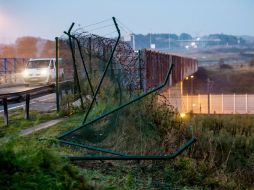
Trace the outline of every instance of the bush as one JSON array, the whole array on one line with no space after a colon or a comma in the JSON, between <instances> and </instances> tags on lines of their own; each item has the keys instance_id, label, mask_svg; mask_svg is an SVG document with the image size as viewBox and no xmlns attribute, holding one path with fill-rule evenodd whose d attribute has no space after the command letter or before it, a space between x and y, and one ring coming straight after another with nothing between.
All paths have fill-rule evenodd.
<instances>
[{"instance_id":1,"label":"bush","mask_svg":"<svg viewBox=\"0 0 254 190\"><path fill-rule=\"evenodd\" d=\"M77 169L70 165L67 161L62 159L53 152L44 146L37 144L26 146L24 145L20 146L21 142L14 141L13 142L1 147L0 154L0 186L2 190L7 189L74 189L93 189L87 182L84 177L79 175Z\"/></svg>"},{"instance_id":2,"label":"bush","mask_svg":"<svg viewBox=\"0 0 254 190\"><path fill-rule=\"evenodd\" d=\"M223 63L224 64L219 64L221 70L222 69L233 69L233 67L227 64Z\"/></svg>"},{"instance_id":3,"label":"bush","mask_svg":"<svg viewBox=\"0 0 254 190\"><path fill-rule=\"evenodd\" d=\"M249 62L249 66L252 67L254 66L254 59Z\"/></svg>"}]
</instances>

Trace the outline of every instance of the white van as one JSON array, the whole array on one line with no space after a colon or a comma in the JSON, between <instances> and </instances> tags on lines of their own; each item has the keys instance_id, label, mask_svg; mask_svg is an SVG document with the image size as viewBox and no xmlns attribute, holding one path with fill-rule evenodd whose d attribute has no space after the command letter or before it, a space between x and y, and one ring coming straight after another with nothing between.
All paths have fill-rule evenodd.
<instances>
[{"instance_id":1,"label":"white van","mask_svg":"<svg viewBox=\"0 0 254 190\"><path fill-rule=\"evenodd\" d=\"M24 83L27 85L34 83L49 84L54 82L56 78L56 68L55 64L56 60L55 58L41 58L35 59L31 58L28 62L23 73L23 75ZM61 68L62 63L62 59L60 57L59 62L59 78L61 81L64 77L64 72L62 66Z\"/></svg>"}]
</instances>

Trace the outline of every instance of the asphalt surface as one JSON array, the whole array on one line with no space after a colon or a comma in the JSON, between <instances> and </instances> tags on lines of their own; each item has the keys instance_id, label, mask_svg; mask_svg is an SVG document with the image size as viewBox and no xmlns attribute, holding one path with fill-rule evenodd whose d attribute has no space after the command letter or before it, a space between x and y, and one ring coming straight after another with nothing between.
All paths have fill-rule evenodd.
<instances>
[{"instance_id":1,"label":"asphalt surface","mask_svg":"<svg viewBox=\"0 0 254 190\"><path fill-rule=\"evenodd\" d=\"M14 86L10 85L11 86L5 85L4 86L0 86L0 95L3 94L13 93L22 91L29 90L35 88L40 87L42 86L36 85L38 86L34 85L32 86L18 85Z\"/></svg>"},{"instance_id":2,"label":"asphalt surface","mask_svg":"<svg viewBox=\"0 0 254 190\"><path fill-rule=\"evenodd\" d=\"M56 97L55 93L53 93L33 99L30 102L30 110L48 111L56 109ZM8 110L11 110L20 108L24 108L25 106L25 102L19 102L21 103L8 104ZM4 112L3 111L3 106L0 106L0 113Z\"/></svg>"}]
</instances>

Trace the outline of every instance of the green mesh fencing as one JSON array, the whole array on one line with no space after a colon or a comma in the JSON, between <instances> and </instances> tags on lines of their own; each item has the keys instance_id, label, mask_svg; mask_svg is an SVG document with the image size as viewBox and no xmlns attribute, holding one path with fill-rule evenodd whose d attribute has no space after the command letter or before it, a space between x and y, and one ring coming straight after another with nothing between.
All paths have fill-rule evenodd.
<instances>
[{"instance_id":1,"label":"green mesh fencing","mask_svg":"<svg viewBox=\"0 0 254 190\"><path fill-rule=\"evenodd\" d=\"M113 22L109 20L81 28L75 29L74 23L70 28L59 40L59 57L62 59L65 72L65 79L70 81L70 83L66 83L64 88L60 84L61 104L61 109L65 107L76 107L83 110L84 116L79 126L73 126L72 130L66 132L59 137L59 141L68 146L73 147L73 152L72 159L170 159L175 157L195 141L195 138L191 138L191 133L188 127L182 126L182 122L178 114L164 96L155 95L156 92L161 92L170 85L170 82L175 60L172 56L161 54L164 59L157 59L158 63L164 65L158 75L154 72L153 77L162 77L154 86L148 88L145 69L147 60L146 50L135 52L127 42L122 41L121 36L120 27L114 17ZM173 138L169 142L164 139L178 133L182 133L181 139ZM103 30L103 35L93 33L98 30Z\"/></svg>"}]
</instances>

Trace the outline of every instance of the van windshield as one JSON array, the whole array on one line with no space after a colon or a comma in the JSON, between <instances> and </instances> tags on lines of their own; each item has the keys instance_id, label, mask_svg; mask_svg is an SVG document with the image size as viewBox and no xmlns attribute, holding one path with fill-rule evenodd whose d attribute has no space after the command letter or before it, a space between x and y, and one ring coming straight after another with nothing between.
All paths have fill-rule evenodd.
<instances>
[{"instance_id":1,"label":"van windshield","mask_svg":"<svg viewBox=\"0 0 254 190\"><path fill-rule=\"evenodd\" d=\"M34 61L29 61L27 65L27 68L47 68L49 65L50 61L48 60L38 60Z\"/></svg>"}]
</instances>

